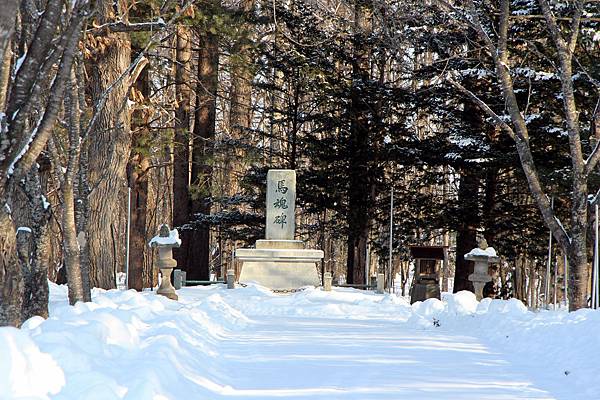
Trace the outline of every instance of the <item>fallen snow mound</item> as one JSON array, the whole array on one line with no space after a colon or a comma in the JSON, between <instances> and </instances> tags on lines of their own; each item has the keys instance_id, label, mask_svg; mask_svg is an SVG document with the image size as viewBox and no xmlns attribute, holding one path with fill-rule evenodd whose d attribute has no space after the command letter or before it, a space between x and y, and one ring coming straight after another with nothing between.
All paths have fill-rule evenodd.
<instances>
[{"instance_id":1,"label":"fallen snow mound","mask_svg":"<svg viewBox=\"0 0 600 400\"><path fill-rule=\"evenodd\" d=\"M492 347L518 365L530 365L534 380L561 399L600 398L600 381L596 377L596 361L600 355L600 312L587 310L570 313L555 311L531 312L518 300L484 300L479 303L471 292L444 295L442 300L432 299L410 305L406 299L393 295L338 288L331 292L310 288L287 295L276 294L257 285L228 291L224 285L181 289L179 302L173 301L149 292L94 290L92 302L68 306L66 287L51 285L50 319L36 317L27 321L21 329L0 328L0 399L132 399L237 398L247 398L252 393L238 392L234 388L241 375L252 372L235 370L231 363L244 355L244 341L261 339L252 337L259 321L273 321L276 330L277 322L298 319L300 326L321 326L325 335L330 321L359 321L360 326L392 326L415 332L429 331L436 335L467 336ZM234 347L239 354L224 354L224 344L240 339L239 347ZM444 363L456 363L456 354L449 351L439 360ZM359 340L367 344L370 339L366 337ZM283 392L277 392L279 397L286 398Z\"/></svg>"}]
</instances>

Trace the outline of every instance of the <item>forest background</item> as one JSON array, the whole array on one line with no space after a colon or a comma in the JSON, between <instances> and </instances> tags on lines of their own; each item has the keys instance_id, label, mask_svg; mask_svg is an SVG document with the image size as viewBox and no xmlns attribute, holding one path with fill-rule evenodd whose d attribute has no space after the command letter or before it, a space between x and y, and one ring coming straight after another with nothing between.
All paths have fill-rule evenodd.
<instances>
[{"instance_id":1,"label":"forest background","mask_svg":"<svg viewBox=\"0 0 600 400\"><path fill-rule=\"evenodd\" d=\"M178 228L183 243L174 256L191 281L220 277L232 266L234 248L250 245L264 233L265 178L268 168L294 168L298 175L297 237L326 252L321 269L352 284L362 284L377 271L400 276L402 289L409 278L409 245L449 245L452 263L442 273L443 290L453 278L453 290L473 289L467 279L473 267L462 257L483 238L503 257L497 272L504 296L516 296L533 308L550 301L551 288L567 287L571 310L586 306L591 288L594 212L600 185L600 3L596 1L505 0L497 1L296 0L287 2L250 0L230 2L212 0L182 1L1 0L0 31L0 325L18 325L32 315L47 316L48 280L69 283L70 303L90 299L90 287L114 288L129 259L129 287L139 290L158 284L149 242L163 222ZM393 242L389 240L390 199L394 191ZM127 251L127 203L131 205L130 245ZM548 252L549 231L556 245Z\"/></svg>"}]
</instances>

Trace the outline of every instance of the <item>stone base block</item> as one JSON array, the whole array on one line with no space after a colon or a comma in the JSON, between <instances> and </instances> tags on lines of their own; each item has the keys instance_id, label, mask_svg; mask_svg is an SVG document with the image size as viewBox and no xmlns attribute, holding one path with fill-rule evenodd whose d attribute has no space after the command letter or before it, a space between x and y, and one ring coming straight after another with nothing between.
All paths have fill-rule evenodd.
<instances>
[{"instance_id":1,"label":"stone base block","mask_svg":"<svg viewBox=\"0 0 600 400\"><path fill-rule=\"evenodd\" d=\"M254 262L245 260L242 264L241 273L239 279L239 283L247 283L254 282L274 290L287 290L296 289L305 286L320 286L320 281L316 263L301 263L295 262L289 263L278 261L279 262L260 261Z\"/></svg>"},{"instance_id":2,"label":"stone base block","mask_svg":"<svg viewBox=\"0 0 600 400\"><path fill-rule=\"evenodd\" d=\"M428 282L414 283L411 289L410 294L410 303L412 304L418 301L423 301L430 298L434 298L441 299L441 296L439 284L433 281L432 282Z\"/></svg>"},{"instance_id":3,"label":"stone base block","mask_svg":"<svg viewBox=\"0 0 600 400\"><path fill-rule=\"evenodd\" d=\"M468 276L468 280L472 282L481 282L486 283L492 281L492 277L486 274L483 274L473 273Z\"/></svg>"},{"instance_id":4,"label":"stone base block","mask_svg":"<svg viewBox=\"0 0 600 400\"><path fill-rule=\"evenodd\" d=\"M257 240L255 244L255 249L304 249L305 245L303 241L299 240L269 240L263 239L261 240Z\"/></svg>"}]
</instances>

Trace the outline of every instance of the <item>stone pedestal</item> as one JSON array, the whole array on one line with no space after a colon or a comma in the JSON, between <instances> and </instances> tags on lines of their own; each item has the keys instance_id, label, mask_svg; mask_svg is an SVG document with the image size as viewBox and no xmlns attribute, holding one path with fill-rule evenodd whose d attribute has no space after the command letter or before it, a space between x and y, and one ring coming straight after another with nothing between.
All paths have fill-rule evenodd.
<instances>
[{"instance_id":1,"label":"stone pedestal","mask_svg":"<svg viewBox=\"0 0 600 400\"><path fill-rule=\"evenodd\" d=\"M298 248L298 243L303 244L299 241L269 241L272 248L236 249L235 258L242 263L239 281L243 283L254 282L275 290L288 290L306 286L320 286L320 281L316 264L324 257L323 251ZM292 248L284 248L291 243Z\"/></svg>"},{"instance_id":2,"label":"stone pedestal","mask_svg":"<svg viewBox=\"0 0 600 400\"><path fill-rule=\"evenodd\" d=\"M326 272L324 273L323 282L323 290L326 291L331 291L332 289L332 276L330 272Z\"/></svg>"}]
</instances>

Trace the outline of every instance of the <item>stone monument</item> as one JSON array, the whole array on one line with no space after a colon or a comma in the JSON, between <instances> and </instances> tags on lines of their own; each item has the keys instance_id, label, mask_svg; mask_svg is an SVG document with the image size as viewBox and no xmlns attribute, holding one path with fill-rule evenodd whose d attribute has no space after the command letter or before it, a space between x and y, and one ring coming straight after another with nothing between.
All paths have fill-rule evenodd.
<instances>
[{"instance_id":1,"label":"stone monument","mask_svg":"<svg viewBox=\"0 0 600 400\"><path fill-rule=\"evenodd\" d=\"M324 256L323 250L305 249L304 241L294 240L295 232L295 215L296 175L294 170L269 170L267 175L266 214L266 220L265 239L256 241L255 248L236 249L234 258L241 263L241 271L239 279L240 283L254 282L275 290L287 290L294 289L304 286L316 286L321 285L316 265Z\"/></svg>"},{"instance_id":2,"label":"stone monument","mask_svg":"<svg viewBox=\"0 0 600 400\"><path fill-rule=\"evenodd\" d=\"M464 256L465 260L474 262L474 272L467 277L473 284L475 293L477 300L481 300L483 297L483 289L486 283L492 281L492 278L488 272L490 264L494 264L499 262L500 258L498 257L494 248L488 246L487 241L484 239L479 242L478 248L472 250Z\"/></svg>"},{"instance_id":3,"label":"stone monument","mask_svg":"<svg viewBox=\"0 0 600 400\"><path fill-rule=\"evenodd\" d=\"M165 296L173 300L178 300L177 294L171 282L171 271L177 266L177 262L173 259L172 252L172 248L181 246L181 242L176 229L172 230L165 224L160 226L159 235L152 238L149 244L152 247L158 248L159 258L158 256L157 264L162 276L161 283L157 291L157 294Z\"/></svg>"}]
</instances>

